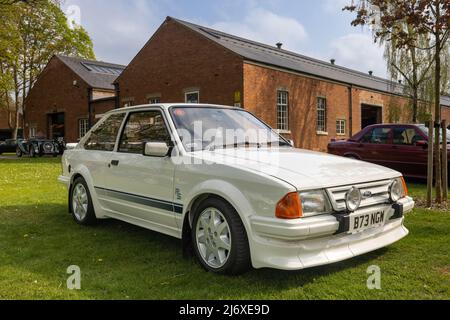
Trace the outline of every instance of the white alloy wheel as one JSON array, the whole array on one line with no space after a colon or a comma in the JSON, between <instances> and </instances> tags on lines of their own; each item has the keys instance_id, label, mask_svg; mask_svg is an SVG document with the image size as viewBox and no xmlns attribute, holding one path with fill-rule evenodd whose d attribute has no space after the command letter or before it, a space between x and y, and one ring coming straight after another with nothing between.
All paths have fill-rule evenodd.
<instances>
[{"instance_id":1,"label":"white alloy wheel","mask_svg":"<svg viewBox=\"0 0 450 320\"><path fill-rule=\"evenodd\" d=\"M230 255L231 249L231 234L229 225L223 214L215 208L211 207L204 210L200 215L197 221L196 230L196 244L201 257L205 263L213 269L217 269L223 267L226 263Z\"/></svg>"},{"instance_id":2,"label":"white alloy wheel","mask_svg":"<svg viewBox=\"0 0 450 320\"><path fill-rule=\"evenodd\" d=\"M82 183L79 183L74 186L72 196L72 209L75 216L78 221L83 221L87 215L88 209L89 204L87 191Z\"/></svg>"}]
</instances>

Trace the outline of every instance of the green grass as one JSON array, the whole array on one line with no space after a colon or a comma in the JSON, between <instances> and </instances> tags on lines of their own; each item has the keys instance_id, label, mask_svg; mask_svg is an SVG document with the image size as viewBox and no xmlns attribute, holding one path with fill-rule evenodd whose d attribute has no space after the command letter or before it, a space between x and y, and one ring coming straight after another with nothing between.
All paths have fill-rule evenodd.
<instances>
[{"instance_id":1,"label":"green grass","mask_svg":"<svg viewBox=\"0 0 450 320\"><path fill-rule=\"evenodd\" d=\"M407 217L407 226L412 233L406 238L387 248L337 264L294 272L286 272L274 270L255 270L238 277L219 276L204 272L192 258L186 260L182 256L179 241L163 235L116 221L106 221L95 227L83 227L74 223L67 211L66 190L55 181L61 170L59 159L38 159L0 160L0 299L248 299L450 299L450 214L417 209ZM367 277L366 270L371 265L379 265L382 271L382 290L368 290L366 286ZM67 268L71 265L79 265L82 273L81 290L71 291L66 288ZM411 194L421 196L425 187L416 184L411 187Z\"/></svg>"}]
</instances>

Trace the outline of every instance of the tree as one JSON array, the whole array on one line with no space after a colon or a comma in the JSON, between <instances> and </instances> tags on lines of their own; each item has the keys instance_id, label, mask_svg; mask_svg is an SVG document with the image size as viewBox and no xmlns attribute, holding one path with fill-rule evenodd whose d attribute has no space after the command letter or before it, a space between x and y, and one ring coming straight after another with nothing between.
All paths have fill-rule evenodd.
<instances>
[{"instance_id":1,"label":"tree","mask_svg":"<svg viewBox=\"0 0 450 320\"><path fill-rule=\"evenodd\" d=\"M23 119L26 111L23 102L26 96L36 81L38 76L53 55L58 54L77 56L90 59L95 59L92 42L86 31L80 26L75 26L73 29L69 28L65 14L61 9L59 1L55 0L30 0L26 1L6 1L7 3L0 3L0 61L3 71L12 82L13 87L7 96L12 97L15 112L14 137L16 137L20 126L20 119Z\"/></svg>"},{"instance_id":2,"label":"tree","mask_svg":"<svg viewBox=\"0 0 450 320\"><path fill-rule=\"evenodd\" d=\"M442 203L442 178L441 174L442 165L441 161L440 134L441 111L440 100L442 91L442 71L441 67L442 55L448 44L450 24L450 0L358 0L343 9L352 12L356 12L356 17L352 22L352 26L362 26L369 25L374 31L374 37L376 41L382 39L389 42L397 50L413 49L422 50L429 54L434 67L433 96L436 144L435 142L436 199L437 203ZM421 38L426 40L426 46L422 47Z\"/></svg>"}]
</instances>

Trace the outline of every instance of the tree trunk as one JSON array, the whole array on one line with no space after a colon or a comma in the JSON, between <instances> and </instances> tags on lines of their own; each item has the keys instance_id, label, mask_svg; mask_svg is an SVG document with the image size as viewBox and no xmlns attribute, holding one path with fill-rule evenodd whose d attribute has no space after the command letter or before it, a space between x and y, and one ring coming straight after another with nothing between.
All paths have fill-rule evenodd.
<instances>
[{"instance_id":1,"label":"tree trunk","mask_svg":"<svg viewBox=\"0 0 450 320\"><path fill-rule=\"evenodd\" d=\"M411 49L411 58L413 70L413 78L412 80L413 84L412 88L413 92L413 120L412 118L413 123L417 123L418 111L418 90L419 88L417 72L416 50L413 46Z\"/></svg>"},{"instance_id":2,"label":"tree trunk","mask_svg":"<svg viewBox=\"0 0 450 320\"><path fill-rule=\"evenodd\" d=\"M441 149L440 145L441 141L440 135L441 113L441 107L440 103L441 95L440 91L441 79L441 60L440 56L441 50L441 45L440 30L436 26L435 35L436 42L435 45L435 101L435 170L436 192L436 202L441 205L442 201L442 184ZM436 1L436 19L439 20L440 14L440 5L439 1Z\"/></svg>"}]
</instances>

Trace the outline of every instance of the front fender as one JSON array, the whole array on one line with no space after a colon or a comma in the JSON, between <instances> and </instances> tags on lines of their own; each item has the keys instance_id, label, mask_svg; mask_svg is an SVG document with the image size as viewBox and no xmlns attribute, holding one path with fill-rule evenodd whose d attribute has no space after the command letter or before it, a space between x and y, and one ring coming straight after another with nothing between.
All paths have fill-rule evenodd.
<instances>
[{"instance_id":1,"label":"front fender","mask_svg":"<svg viewBox=\"0 0 450 320\"><path fill-rule=\"evenodd\" d=\"M187 205L184 206L183 217L181 221L186 222L186 214L189 213L196 199L205 194L212 194L222 198L231 204L238 213L248 234L250 230L250 225L248 217L255 214L254 209L241 191L235 186L228 182L214 179L204 181L191 188L190 192L186 195L185 202ZM191 226L192 224L192 215L188 220Z\"/></svg>"}]
</instances>

